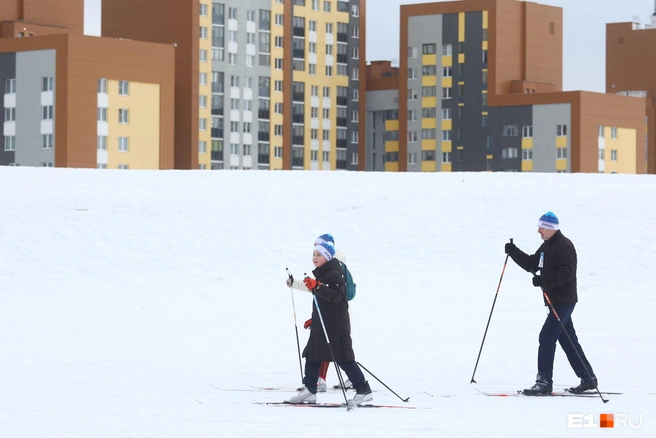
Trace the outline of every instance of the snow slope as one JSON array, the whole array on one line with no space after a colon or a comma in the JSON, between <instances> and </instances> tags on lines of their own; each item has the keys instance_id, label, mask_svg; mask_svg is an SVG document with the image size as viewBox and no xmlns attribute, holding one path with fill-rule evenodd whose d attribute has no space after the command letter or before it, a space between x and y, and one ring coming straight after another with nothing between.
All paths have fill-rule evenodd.
<instances>
[{"instance_id":1,"label":"snow slope","mask_svg":"<svg viewBox=\"0 0 656 438\"><path fill-rule=\"evenodd\" d=\"M0 168L0 437L329 437L496 437L599 436L606 430L568 428L568 413L594 414L596 424L600 413L632 414L634 425L642 414L640 429L616 427L611 436L656 436L656 390L654 333L656 234L656 176L558 174L400 174L333 172L163 171L106 171L59 169ZM254 405L253 401L280 401L294 392L255 392L247 385L295 388L300 382L291 292L285 285L285 267L298 276L312 269L310 258L314 237L332 232L359 287L351 307L354 347L359 361L409 402L405 404L370 377L376 403L412 406L418 409L307 409ZM536 226L538 216L550 209L560 217L562 232L573 240L578 252L579 303L573 317L581 343L599 379L600 390L625 392L604 405L600 399L568 398L485 397L476 391L512 392L532 385L536 372L537 336L546 314L539 291L531 285L531 276L508 262L474 383L469 384L505 258L503 247L510 237L525 251L534 251L541 243ZM554 384L559 390L578 383L560 348L556 354ZM307 336L301 325L311 312L311 295L296 291L293 295L302 348ZM319 401L340 402L340 391L319 396ZM332 366L328 384L338 381Z\"/></svg>"}]
</instances>

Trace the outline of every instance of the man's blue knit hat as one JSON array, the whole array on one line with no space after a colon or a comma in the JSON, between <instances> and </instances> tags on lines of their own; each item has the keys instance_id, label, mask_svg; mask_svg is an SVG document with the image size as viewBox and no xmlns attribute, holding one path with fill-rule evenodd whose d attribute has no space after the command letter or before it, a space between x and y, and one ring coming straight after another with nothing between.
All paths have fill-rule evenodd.
<instances>
[{"instance_id":1,"label":"man's blue knit hat","mask_svg":"<svg viewBox=\"0 0 656 438\"><path fill-rule=\"evenodd\" d=\"M329 242L322 242L322 243L315 245L314 250L318 252L323 255L326 260L329 261L335 256L335 248L333 244Z\"/></svg>"},{"instance_id":2,"label":"man's blue knit hat","mask_svg":"<svg viewBox=\"0 0 656 438\"><path fill-rule=\"evenodd\" d=\"M549 211L541 216L538 222L538 227L541 228L555 230L559 230L559 221L557 217L553 212Z\"/></svg>"}]
</instances>

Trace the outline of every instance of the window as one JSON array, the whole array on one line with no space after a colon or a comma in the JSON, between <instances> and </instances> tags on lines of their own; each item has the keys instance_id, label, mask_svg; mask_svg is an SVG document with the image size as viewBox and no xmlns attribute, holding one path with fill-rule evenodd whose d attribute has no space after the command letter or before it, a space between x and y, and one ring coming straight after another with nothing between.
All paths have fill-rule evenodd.
<instances>
[{"instance_id":1,"label":"window","mask_svg":"<svg viewBox=\"0 0 656 438\"><path fill-rule=\"evenodd\" d=\"M322 132L322 139L325 140L330 140L330 130L325 130L325 128Z\"/></svg>"},{"instance_id":2,"label":"window","mask_svg":"<svg viewBox=\"0 0 656 438\"><path fill-rule=\"evenodd\" d=\"M353 144L358 144L359 140L359 135L358 131L352 131L351 142ZM353 163L356 164L358 163Z\"/></svg>"},{"instance_id":3,"label":"window","mask_svg":"<svg viewBox=\"0 0 656 438\"><path fill-rule=\"evenodd\" d=\"M409 48L408 46L408 57L411 58L417 58L418 56L418 47L414 47L410 46Z\"/></svg>"},{"instance_id":4,"label":"window","mask_svg":"<svg viewBox=\"0 0 656 438\"><path fill-rule=\"evenodd\" d=\"M199 51L199 61L202 62L207 62L207 50L201 49Z\"/></svg>"},{"instance_id":5,"label":"window","mask_svg":"<svg viewBox=\"0 0 656 438\"><path fill-rule=\"evenodd\" d=\"M557 136L567 136L567 125L557 125Z\"/></svg>"},{"instance_id":6,"label":"window","mask_svg":"<svg viewBox=\"0 0 656 438\"><path fill-rule=\"evenodd\" d=\"M358 47L354 47L352 50L352 59L359 59L359 49Z\"/></svg>"},{"instance_id":7,"label":"window","mask_svg":"<svg viewBox=\"0 0 656 438\"><path fill-rule=\"evenodd\" d=\"M525 138L532 138L533 136L533 130L532 126L523 126L522 131L522 137Z\"/></svg>"},{"instance_id":8,"label":"window","mask_svg":"<svg viewBox=\"0 0 656 438\"><path fill-rule=\"evenodd\" d=\"M422 140L431 139L436 139L436 129L422 129Z\"/></svg>"},{"instance_id":9,"label":"window","mask_svg":"<svg viewBox=\"0 0 656 438\"><path fill-rule=\"evenodd\" d=\"M274 158L282 158L282 147L281 147L277 146L279 147L274 147Z\"/></svg>"},{"instance_id":10,"label":"window","mask_svg":"<svg viewBox=\"0 0 656 438\"><path fill-rule=\"evenodd\" d=\"M599 149L599 160L605 160L604 154L605 150L603 149Z\"/></svg>"},{"instance_id":11,"label":"window","mask_svg":"<svg viewBox=\"0 0 656 438\"><path fill-rule=\"evenodd\" d=\"M256 11L254 10L248 10L246 16L247 14L247 21L252 22L254 23L256 20Z\"/></svg>"},{"instance_id":12,"label":"window","mask_svg":"<svg viewBox=\"0 0 656 438\"><path fill-rule=\"evenodd\" d=\"M351 79L356 81L359 80L359 69L357 68L353 68L352 71Z\"/></svg>"},{"instance_id":13,"label":"window","mask_svg":"<svg viewBox=\"0 0 656 438\"><path fill-rule=\"evenodd\" d=\"M5 108L4 114L4 121L7 122L15 121L16 117L16 108L12 107L10 108Z\"/></svg>"},{"instance_id":14,"label":"window","mask_svg":"<svg viewBox=\"0 0 656 438\"><path fill-rule=\"evenodd\" d=\"M275 17L275 25L279 26L283 26L283 15L281 14L276 14Z\"/></svg>"},{"instance_id":15,"label":"window","mask_svg":"<svg viewBox=\"0 0 656 438\"><path fill-rule=\"evenodd\" d=\"M276 58L274 62L274 68L278 70L282 70L283 68L283 62L282 58Z\"/></svg>"},{"instance_id":16,"label":"window","mask_svg":"<svg viewBox=\"0 0 656 438\"><path fill-rule=\"evenodd\" d=\"M448 66L447 67L443 67L442 76L443 77L448 78L452 77L452 67Z\"/></svg>"},{"instance_id":17,"label":"window","mask_svg":"<svg viewBox=\"0 0 656 438\"><path fill-rule=\"evenodd\" d=\"M16 140L15 136L5 136L4 139L4 151L15 151L16 147Z\"/></svg>"},{"instance_id":18,"label":"window","mask_svg":"<svg viewBox=\"0 0 656 438\"><path fill-rule=\"evenodd\" d=\"M201 86L207 85L207 73L205 72L200 72L199 75L199 85L203 85Z\"/></svg>"},{"instance_id":19,"label":"window","mask_svg":"<svg viewBox=\"0 0 656 438\"><path fill-rule=\"evenodd\" d=\"M617 139L618 137L618 128L616 127L611 127L611 138L613 139Z\"/></svg>"},{"instance_id":20,"label":"window","mask_svg":"<svg viewBox=\"0 0 656 438\"><path fill-rule=\"evenodd\" d=\"M276 48L282 48L283 46L283 37L281 36L275 36L274 40L274 44ZM316 43L310 43L310 45L315 44L315 48L316 47Z\"/></svg>"},{"instance_id":21,"label":"window","mask_svg":"<svg viewBox=\"0 0 656 438\"><path fill-rule=\"evenodd\" d=\"M436 113L437 115L436 108L434 107L424 107L426 108L422 108L422 117L425 118L436 118ZM448 109L447 108L449 117L450 117L450 109ZM445 112L442 112L443 116L444 116Z\"/></svg>"},{"instance_id":22,"label":"window","mask_svg":"<svg viewBox=\"0 0 656 438\"><path fill-rule=\"evenodd\" d=\"M417 69L415 68L408 68L408 80L417 79Z\"/></svg>"},{"instance_id":23,"label":"window","mask_svg":"<svg viewBox=\"0 0 656 438\"><path fill-rule=\"evenodd\" d=\"M408 131L407 134L407 139L408 143L413 143L417 142L418 138L417 133L416 131Z\"/></svg>"},{"instance_id":24,"label":"window","mask_svg":"<svg viewBox=\"0 0 656 438\"><path fill-rule=\"evenodd\" d=\"M422 66L422 76L435 76L437 71L437 70L436 66L432 65L426 65Z\"/></svg>"},{"instance_id":25,"label":"window","mask_svg":"<svg viewBox=\"0 0 656 438\"><path fill-rule=\"evenodd\" d=\"M128 152L129 150L129 138L127 137L119 137L118 140L118 151L121 152Z\"/></svg>"},{"instance_id":26,"label":"window","mask_svg":"<svg viewBox=\"0 0 656 438\"><path fill-rule=\"evenodd\" d=\"M351 122L358 123L359 119L359 112L357 110L353 110L352 113Z\"/></svg>"},{"instance_id":27,"label":"window","mask_svg":"<svg viewBox=\"0 0 656 438\"><path fill-rule=\"evenodd\" d=\"M107 79L101 79L98 79L98 93L107 93Z\"/></svg>"},{"instance_id":28,"label":"window","mask_svg":"<svg viewBox=\"0 0 656 438\"><path fill-rule=\"evenodd\" d=\"M239 122L237 121L231 121L230 124L230 131L233 132L239 132Z\"/></svg>"},{"instance_id":29,"label":"window","mask_svg":"<svg viewBox=\"0 0 656 438\"><path fill-rule=\"evenodd\" d=\"M415 110L408 110L408 122L417 121L417 111Z\"/></svg>"},{"instance_id":30,"label":"window","mask_svg":"<svg viewBox=\"0 0 656 438\"><path fill-rule=\"evenodd\" d=\"M228 63L231 65L236 65L237 58L237 54L235 53L229 53L228 56Z\"/></svg>"},{"instance_id":31,"label":"window","mask_svg":"<svg viewBox=\"0 0 656 438\"><path fill-rule=\"evenodd\" d=\"M533 149L523 149L522 152L522 160L525 161L531 161L533 158Z\"/></svg>"},{"instance_id":32,"label":"window","mask_svg":"<svg viewBox=\"0 0 656 438\"><path fill-rule=\"evenodd\" d=\"M118 112L118 119L120 124L128 124L129 122L129 110L127 109L119 109Z\"/></svg>"},{"instance_id":33,"label":"window","mask_svg":"<svg viewBox=\"0 0 656 438\"><path fill-rule=\"evenodd\" d=\"M282 136L282 125L275 125L274 128L274 135L277 136Z\"/></svg>"},{"instance_id":34,"label":"window","mask_svg":"<svg viewBox=\"0 0 656 438\"><path fill-rule=\"evenodd\" d=\"M252 125L250 122L243 122L242 129L243 127L243 133L251 133Z\"/></svg>"},{"instance_id":35,"label":"window","mask_svg":"<svg viewBox=\"0 0 656 438\"><path fill-rule=\"evenodd\" d=\"M351 154L351 165L357 165L358 163L358 153L356 152L352 153Z\"/></svg>"},{"instance_id":36,"label":"window","mask_svg":"<svg viewBox=\"0 0 656 438\"><path fill-rule=\"evenodd\" d=\"M128 81L126 81L120 80L118 86L119 84L119 95L127 96L129 93L129 85Z\"/></svg>"},{"instance_id":37,"label":"window","mask_svg":"<svg viewBox=\"0 0 656 438\"><path fill-rule=\"evenodd\" d=\"M359 38L359 27L355 26L354 26L350 29L352 29L352 38Z\"/></svg>"},{"instance_id":38,"label":"window","mask_svg":"<svg viewBox=\"0 0 656 438\"><path fill-rule=\"evenodd\" d=\"M598 127L598 136L600 137L604 137L604 126L602 125Z\"/></svg>"},{"instance_id":39,"label":"window","mask_svg":"<svg viewBox=\"0 0 656 438\"><path fill-rule=\"evenodd\" d=\"M329 98L331 94L330 91L330 87L323 86L323 97L327 97Z\"/></svg>"},{"instance_id":40,"label":"window","mask_svg":"<svg viewBox=\"0 0 656 438\"><path fill-rule=\"evenodd\" d=\"M434 150L430 150L428 151L422 151L422 161L435 161L435 154L436 154Z\"/></svg>"},{"instance_id":41,"label":"window","mask_svg":"<svg viewBox=\"0 0 656 438\"><path fill-rule=\"evenodd\" d=\"M207 142L205 141L199 141L198 146L198 152L201 154L205 154L207 151Z\"/></svg>"},{"instance_id":42,"label":"window","mask_svg":"<svg viewBox=\"0 0 656 438\"><path fill-rule=\"evenodd\" d=\"M328 151L323 151L323 161L325 162L329 162L330 160L330 152Z\"/></svg>"},{"instance_id":43,"label":"window","mask_svg":"<svg viewBox=\"0 0 656 438\"><path fill-rule=\"evenodd\" d=\"M488 52L487 50L483 50L482 53L482 61L483 63L487 63L488 61Z\"/></svg>"},{"instance_id":44,"label":"window","mask_svg":"<svg viewBox=\"0 0 656 438\"><path fill-rule=\"evenodd\" d=\"M452 97L452 88L450 87L444 87L446 88L442 88L442 98L445 99L451 99Z\"/></svg>"},{"instance_id":45,"label":"window","mask_svg":"<svg viewBox=\"0 0 656 438\"><path fill-rule=\"evenodd\" d=\"M52 120L53 118L53 114L54 110L52 105L47 105L49 106L42 106L42 120Z\"/></svg>"},{"instance_id":46,"label":"window","mask_svg":"<svg viewBox=\"0 0 656 438\"><path fill-rule=\"evenodd\" d=\"M107 108L98 107L98 121L105 122L107 122Z\"/></svg>"},{"instance_id":47,"label":"window","mask_svg":"<svg viewBox=\"0 0 656 438\"><path fill-rule=\"evenodd\" d=\"M417 154L415 153L409 153L408 152L407 157L408 164L416 164L417 162Z\"/></svg>"},{"instance_id":48,"label":"window","mask_svg":"<svg viewBox=\"0 0 656 438\"><path fill-rule=\"evenodd\" d=\"M274 91L278 92L282 92L283 90L283 81L279 80L275 80L274 83Z\"/></svg>"},{"instance_id":49,"label":"window","mask_svg":"<svg viewBox=\"0 0 656 438\"><path fill-rule=\"evenodd\" d=\"M323 4L323 8L324 12L331 12L331 2L329 1L324 1Z\"/></svg>"},{"instance_id":50,"label":"window","mask_svg":"<svg viewBox=\"0 0 656 438\"><path fill-rule=\"evenodd\" d=\"M451 56L452 54L452 44L443 44L442 47L442 55L445 56Z\"/></svg>"},{"instance_id":51,"label":"window","mask_svg":"<svg viewBox=\"0 0 656 438\"><path fill-rule=\"evenodd\" d=\"M283 112L283 104L278 102L274 104L274 113L277 114L282 114Z\"/></svg>"},{"instance_id":52,"label":"window","mask_svg":"<svg viewBox=\"0 0 656 438\"><path fill-rule=\"evenodd\" d=\"M239 88L240 86L240 78L239 76L231 75L231 87L234 87Z\"/></svg>"},{"instance_id":53,"label":"window","mask_svg":"<svg viewBox=\"0 0 656 438\"><path fill-rule=\"evenodd\" d=\"M53 91L54 87L54 78L52 77L43 77L42 80L42 92Z\"/></svg>"},{"instance_id":54,"label":"window","mask_svg":"<svg viewBox=\"0 0 656 438\"><path fill-rule=\"evenodd\" d=\"M200 39L207 39L208 30L207 27L205 27L201 26L200 29L199 35Z\"/></svg>"},{"instance_id":55,"label":"window","mask_svg":"<svg viewBox=\"0 0 656 438\"><path fill-rule=\"evenodd\" d=\"M97 149L100 150L107 150L107 136L97 136Z\"/></svg>"},{"instance_id":56,"label":"window","mask_svg":"<svg viewBox=\"0 0 656 438\"><path fill-rule=\"evenodd\" d=\"M251 145L247 144L243 144L245 145L242 145L242 154L245 155L251 155L251 149L252 151Z\"/></svg>"},{"instance_id":57,"label":"window","mask_svg":"<svg viewBox=\"0 0 656 438\"><path fill-rule=\"evenodd\" d=\"M422 52L424 55L431 54L436 54L436 44L423 44L422 47Z\"/></svg>"},{"instance_id":58,"label":"window","mask_svg":"<svg viewBox=\"0 0 656 438\"><path fill-rule=\"evenodd\" d=\"M485 128L487 128L489 125L489 118L488 114L482 114L481 117L481 126Z\"/></svg>"},{"instance_id":59,"label":"window","mask_svg":"<svg viewBox=\"0 0 656 438\"><path fill-rule=\"evenodd\" d=\"M328 77L332 77L332 66L326 66L325 71L325 76Z\"/></svg>"},{"instance_id":60,"label":"window","mask_svg":"<svg viewBox=\"0 0 656 438\"><path fill-rule=\"evenodd\" d=\"M432 97L436 96L437 92L437 90L436 86L423 86L422 89L422 97Z\"/></svg>"},{"instance_id":61,"label":"window","mask_svg":"<svg viewBox=\"0 0 656 438\"><path fill-rule=\"evenodd\" d=\"M199 98L199 108L206 108L207 106L207 96L203 95L200 95Z\"/></svg>"},{"instance_id":62,"label":"window","mask_svg":"<svg viewBox=\"0 0 656 438\"><path fill-rule=\"evenodd\" d=\"M333 32L333 23L326 23L326 34L332 34Z\"/></svg>"},{"instance_id":63,"label":"window","mask_svg":"<svg viewBox=\"0 0 656 438\"><path fill-rule=\"evenodd\" d=\"M234 143L230 145L230 151L232 155L238 155L239 153L239 145Z\"/></svg>"},{"instance_id":64,"label":"window","mask_svg":"<svg viewBox=\"0 0 656 438\"><path fill-rule=\"evenodd\" d=\"M247 32L246 34L247 38L246 40L247 44L255 44L256 42L256 37L255 33Z\"/></svg>"},{"instance_id":65,"label":"window","mask_svg":"<svg viewBox=\"0 0 656 438\"><path fill-rule=\"evenodd\" d=\"M618 151L616 150L611 150L611 161L616 162L618 161Z\"/></svg>"},{"instance_id":66,"label":"window","mask_svg":"<svg viewBox=\"0 0 656 438\"><path fill-rule=\"evenodd\" d=\"M518 129L517 125L504 125L502 128L502 136L517 136L518 134Z\"/></svg>"},{"instance_id":67,"label":"window","mask_svg":"<svg viewBox=\"0 0 656 438\"><path fill-rule=\"evenodd\" d=\"M5 82L5 94L14 94L16 91L16 79L6 79Z\"/></svg>"},{"instance_id":68,"label":"window","mask_svg":"<svg viewBox=\"0 0 656 438\"><path fill-rule=\"evenodd\" d=\"M451 131L449 130L444 130L446 131L442 131L442 141L451 141Z\"/></svg>"},{"instance_id":69,"label":"window","mask_svg":"<svg viewBox=\"0 0 656 438\"><path fill-rule=\"evenodd\" d=\"M417 90L413 89L408 89L408 100L412 101L413 100L417 100L418 98L418 94Z\"/></svg>"},{"instance_id":70,"label":"window","mask_svg":"<svg viewBox=\"0 0 656 438\"><path fill-rule=\"evenodd\" d=\"M451 152L442 152L442 163L451 163Z\"/></svg>"},{"instance_id":71,"label":"window","mask_svg":"<svg viewBox=\"0 0 656 438\"><path fill-rule=\"evenodd\" d=\"M567 148L557 148L557 159L566 159L567 157Z\"/></svg>"},{"instance_id":72,"label":"window","mask_svg":"<svg viewBox=\"0 0 656 438\"><path fill-rule=\"evenodd\" d=\"M199 130L202 131L206 131L207 129L207 119L205 118L199 118Z\"/></svg>"},{"instance_id":73,"label":"window","mask_svg":"<svg viewBox=\"0 0 656 438\"><path fill-rule=\"evenodd\" d=\"M319 0L312 0L312 10L315 11L319 11Z\"/></svg>"},{"instance_id":74,"label":"window","mask_svg":"<svg viewBox=\"0 0 656 438\"><path fill-rule=\"evenodd\" d=\"M200 8L199 15L202 16L207 16L208 12L207 4L203 3L200 4Z\"/></svg>"},{"instance_id":75,"label":"window","mask_svg":"<svg viewBox=\"0 0 656 438\"><path fill-rule=\"evenodd\" d=\"M228 8L229 15L229 19L237 19L238 17L238 13L237 8L231 7Z\"/></svg>"},{"instance_id":76,"label":"window","mask_svg":"<svg viewBox=\"0 0 656 438\"><path fill-rule=\"evenodd\" d=\"M504 148L501 150L502 154L502 159L505 159L518 158L519 154L519 152L518 148L514 148L510 147L512 148Z\"/></svg>"},{"instance_id":77,"label":"window","mask_svg":"<svg viewBox=\"0 0 656 438\"><path fill-rule=\"evenodd\" d=\"M323 108L323 118L326 119L330 119L330 109L328 108Z\"/></svg>"}]
</instances>

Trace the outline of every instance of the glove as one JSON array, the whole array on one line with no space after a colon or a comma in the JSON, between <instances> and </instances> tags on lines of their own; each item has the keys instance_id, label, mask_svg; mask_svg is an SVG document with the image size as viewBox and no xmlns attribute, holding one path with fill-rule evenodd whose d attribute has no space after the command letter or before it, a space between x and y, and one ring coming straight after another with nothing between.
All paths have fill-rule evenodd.
<instances>
[{"instance_id":1,"label":"glove","mask_svg":"<svg viewBox=\"0 0 656 438\"><path fill-rule=\"evenodd\" d=\"M540 287L542 284L542 277L539 275L535 275L532 280L533 285L536 287Z\"/></svg>"},{"instance_id":2,"label":"glove","mask_svg":"<svg viewBox=\"0 0 656 438\"><path fill-rule=\"evenodd\" d=\"M308 290L312 291L318 287L318 286L322 284L316 280L309 277L306 277L303 281Z\"/></svg>"},{"instance_id":3,"label":"glove","mask_svg":"<svg viewBox=\"0 0 656 438\"><path fill-rule=\"evenodd\" d=\"M306 320L304 324L304 329L309 329L312 324L312 320L311 318L307 320Z\"/></svg>"},{"instance_id":4,"label":"glove","mask_svg":"<svg viewBox=\"0 0 656 438\"><path fill-rule=\"evenodd\" d=\"M517 248L515 244L513 243L506 243L505 246L505 253L508 254L515 251Z\"/></svg>"},{"instance_id":5,"label":"glove","mask_svg":"<svg viewBox=\"0 0 656 438\"><path fill-rule=\"evenodd\" d=\"M291 288L293 284L294 278L293 280L293 276L290 275L288 279L286 281L287 286Z\"/></svg>"}]
</instances>

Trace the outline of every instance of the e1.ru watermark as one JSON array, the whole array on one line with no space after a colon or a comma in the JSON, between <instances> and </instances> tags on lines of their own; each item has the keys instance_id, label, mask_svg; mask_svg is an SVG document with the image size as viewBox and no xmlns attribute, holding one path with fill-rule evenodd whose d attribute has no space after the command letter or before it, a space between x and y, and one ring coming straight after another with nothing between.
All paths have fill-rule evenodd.
<instances>
[{"instance_id":1,"label":"e1.ru watermark","mask_svg":"<svg viewBox=\"0 0 656 438\"><path fill-rule=\"evenodd\" d=\"M597 418L595 414L568 414L568 428L616 428L620 427L636 429L641 428L643 419L641 414L607 414L603 413L598 415L598 422L594 422Z\"/></svg>"}]
</instances>

